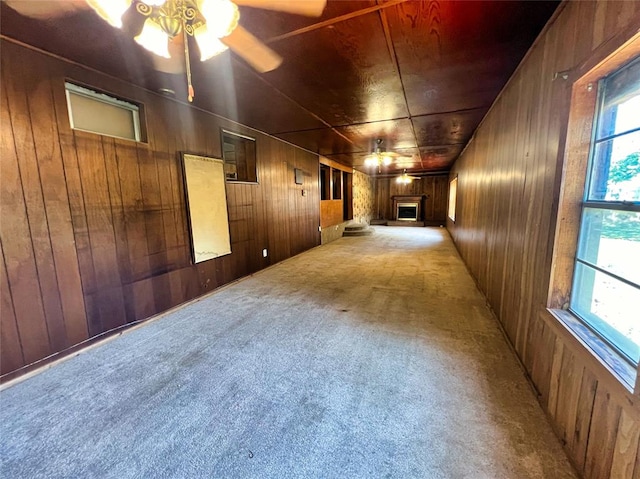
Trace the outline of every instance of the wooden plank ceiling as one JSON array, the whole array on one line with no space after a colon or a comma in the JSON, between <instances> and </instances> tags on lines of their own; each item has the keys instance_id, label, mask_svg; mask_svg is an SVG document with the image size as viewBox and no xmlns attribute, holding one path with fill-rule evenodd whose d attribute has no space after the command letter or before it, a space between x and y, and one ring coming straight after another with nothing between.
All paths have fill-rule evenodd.
<instances>
[{"instance_id":1,"label":"wooden plank ceiling","mask_svg":"<svg viewBox=\"0 0 640 479\"><path fill-rule=\"evenodd\" d=\"M405 169L412 173L448 171L498 94L559 3L555 1L474 1L330 0L320 19L242 7L240 23L284 58L282 66L271 72L259 74L229 51L208 61L192 63L196 106L237 121L366 172L363 161L381 138L383 149L404 155L381 173L394 173ZM175 91L177 99L186 99L185 75L156 72L150 54L132 41L132 31L113 29L86 8L54 19L38 20L21 16L2 3L2 34L155 91L165 87ZM140 23L131 9L129 30Z\"/></svg>"}]
</instances>

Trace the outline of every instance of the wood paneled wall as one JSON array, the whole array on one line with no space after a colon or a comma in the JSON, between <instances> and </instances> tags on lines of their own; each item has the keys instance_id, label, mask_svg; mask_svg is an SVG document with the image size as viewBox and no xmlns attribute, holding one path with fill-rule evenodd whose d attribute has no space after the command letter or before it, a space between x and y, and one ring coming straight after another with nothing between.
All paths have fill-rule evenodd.
<instances>
[{"instance_id":1,"label":"wood paneled wall","mask_svg":"<svg viewBox=\"0 0 640 479\"><path fill-rule=\"evenodd\" d=\"M457 222L448 221L448 227L460 253L495 312L540 395L540 400L565 448L579 471L587 478L631 479L640 477L639 439L640 431L640 397L629 392L562 326L546 311L561 174L571 95L571 81L553 77L556 72L577 69L596 50L607 46L608 41L627 27L640 28L640 2L565 2L555 19L549 24L486 117L471 142L453 168L451 177L458 175Z\"/></svg>"},{"instance_id":2,"label":"wood paneled wall","mask_svg":"<svg viewBox=\"0 0 640 479\"><path fill-rule=\"evenodd\" d=\"M345 202L351 204L351 209L353 199L352 176L349 176L349 184L344 184L344 173L352 174L353 168L346 166L324 157L320 157L319 162L327 168L329 182L328 191L331 198L321 200L320 211L321 228L338 225L345 222ZM333 175L335 171L340 172L341 190L340 198L336 199L333 198L334 182Z\"/></svg>"},{"instance_id":3,"label":"wood paneled wall","mask_svg":"<svg viewBox=\"0 0 640 479\"><path fill-rule=\"evenodd\" d=\"M446 220L446 216L448 184L448 176L444 175L428 176L417 179L408 184L398 184L395 178L377 178L375 185L375 199L376 219L384 219L389 220L394 217L392 198L395 195L427 195L425 204L424 217L426 225L444 225Z\"/></svg>"},{"instance_id":4,"label":"wood paneled wall","mask_svg":"<svg viewBox=\"0 0 640 479\"><path fill-rule=\"evenodd\" d=\"M2 184L0 238L3 259L1 270L1 371L5 375L86 340L130 322L149 317L319 244L318 156L220 118L66 62L3 40L1 106L2 124L1 163ZM233 254L195 266L191 265L182 176L178 152L182 151L221 158L220 128L256 137L259 184L226 184ZM148 142L138 143L70 130L63 83L67 78L143 104ZM304 185L294 184L294 167L304 171ZM262 258L262 248L268 249L268 258Z\"/></svg>"}]
</instances>

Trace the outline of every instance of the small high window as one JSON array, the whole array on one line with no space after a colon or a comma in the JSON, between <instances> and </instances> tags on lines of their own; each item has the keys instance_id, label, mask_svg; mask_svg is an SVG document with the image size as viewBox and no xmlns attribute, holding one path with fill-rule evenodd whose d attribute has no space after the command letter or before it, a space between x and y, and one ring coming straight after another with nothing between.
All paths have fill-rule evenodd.
<instances>
[{"instance_id":1,"label":"small high window","mask_svg":"<svg viewBox=\"0 0 640 479\"><path fill-rule=\"evenodd\" d=\"M256 144L255 139L223 130L222 133L222 141L224 165L225 177L227 181L234 182L244 182L257 183Z\"/></svg>"},{"instance_id":2,"label":"small high window","mask_svg":"<svg viewBox=\"0 0 640 479\"><path fill-rule=\"evenodd\" d=\"M67 82L65 86L69 117L71 128L107 136L137 141L142 141L140 122L140 109L138 105L122 100L118 98Z\"/></svg>"},{"instance_id":3,"label":"small high window","mask_svg":"<svg viewBox=\"0 0 640 479\"><path fill-rule=\"evenodd\" d=\"M448 216L452 221L455 221L456 213L457 190L457 186L458 178L456 177L450 181L449 192Z\"/></svg>"}]
</instances>

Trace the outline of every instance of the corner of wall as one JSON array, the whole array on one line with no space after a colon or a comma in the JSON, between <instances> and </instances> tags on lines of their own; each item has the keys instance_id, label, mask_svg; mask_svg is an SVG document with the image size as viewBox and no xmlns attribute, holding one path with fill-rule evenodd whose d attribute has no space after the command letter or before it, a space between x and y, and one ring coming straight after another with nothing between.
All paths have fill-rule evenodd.
<instances>
[{"instance_id":1,"label":"corner of wall","mask_svg":"<svg viewBox=\"0 0 640 479\"><path fill-rule=\"evenodd\" d=\"M354 170L353 175L353 221L364 224L369 224L375 213L374 208L374 201L375 195L374 191L375 183L375 179L367 174Z\"/></svg>"}]
</instances>

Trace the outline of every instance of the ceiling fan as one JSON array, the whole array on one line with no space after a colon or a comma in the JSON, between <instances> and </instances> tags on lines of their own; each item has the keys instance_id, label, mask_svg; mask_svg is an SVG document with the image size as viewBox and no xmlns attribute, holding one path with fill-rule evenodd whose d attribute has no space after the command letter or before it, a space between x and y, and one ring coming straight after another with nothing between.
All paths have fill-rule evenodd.
<instances>
[{"instance_id":1,"label":"ceiling fan","mask_svg":"<svg viewBox=\"0 0 640 479\"><path fill-rule=\"evenodd\" d=\"M180 66L176 67L176 62L170 63L155 62L161 70L173 73L181 70L182 59L186 68L190 102L194 95L191 79L188 37L193 37L199 48L202 62L229 48L260 73L275 70L282 62L282 58L239 24L240 16L238 6L250 7L316 17L322 14L328 0L136 0L89 0L47 1L5 0L8 5L23 15L41 19L52 19L90 6L103 19L114 27L122 28L124 14L134 5L138 14L146 17L141 32L134 38L139 44L160 57L177 60Z\"/></svg>"},{"instance_id":2,"label":"ceiling fan","mask_svg":"<svg viewBox=\"0 0 640 479\"><path fill-rule=\"evenodd\" d=\"M419 177L413 176L408 175L406 169L404 169L403 174L399 176L396 178L396 182L400 184L410 184L415 179L420 179Z\"/></svg>"},{"instance_id":3,"label":"ceiling fan","mask_svg":"<svg viewBox=\"0 0 640 479\"><path fill-rule=\"evenodd\" d=\"M382 166L388 166L393 163L394 159L403 158L411 158L404 155L401 155L397 153L388 151L384 151L381 146L383 139L376 139L376 145L373 152L365 158L364 165L368 167L378 167L378 171L380 172Z\"/></svg>"}]
</instances>

